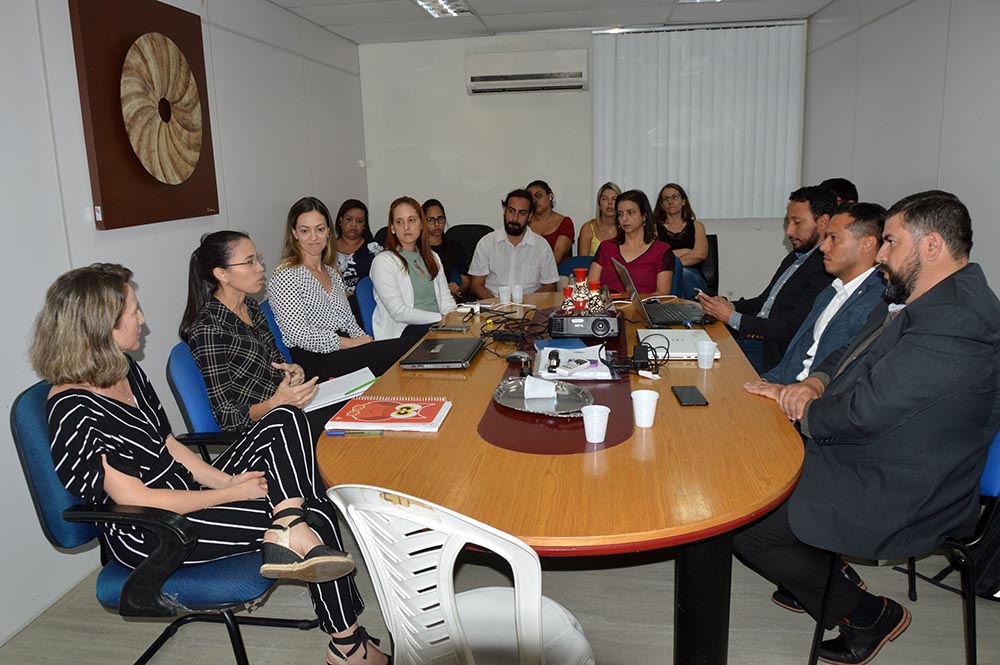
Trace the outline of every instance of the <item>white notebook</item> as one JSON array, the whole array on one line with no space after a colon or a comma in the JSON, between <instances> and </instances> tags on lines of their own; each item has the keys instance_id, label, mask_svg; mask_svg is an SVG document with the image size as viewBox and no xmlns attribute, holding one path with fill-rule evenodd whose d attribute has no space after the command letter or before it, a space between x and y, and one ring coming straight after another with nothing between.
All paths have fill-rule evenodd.
<instances>
[{"instance_id":1,"label":"white notebook","mask_svg":"<svg viewBox=\"0 0 1000 665\"><path fill-rule=\"evenodd\" d=\"M312 401L303 408L307 412L350 399L364 393L377 379L368 367L353 372L318 384L318 390Z\"/></svg>"}]
</instances>

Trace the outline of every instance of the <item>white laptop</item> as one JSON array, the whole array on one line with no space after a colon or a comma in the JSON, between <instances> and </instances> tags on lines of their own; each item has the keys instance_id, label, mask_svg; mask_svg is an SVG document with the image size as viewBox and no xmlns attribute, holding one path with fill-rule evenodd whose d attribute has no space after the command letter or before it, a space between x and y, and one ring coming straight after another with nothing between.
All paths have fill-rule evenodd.
<instances>
[{"instance_id":1,"label":"white laptop","mask_svg":"<svg viewBox=\"0 0 1000 665\"><path fill-rule=\"evenodd\" d=\"M637 329L639 341L652 347L658 359L677 360L697 360L697 350L696 343L700 341L712 341L707 332L700 329ZM721 356L717 347L715 357L718 360Z\"/></svg>"}]
</instances>

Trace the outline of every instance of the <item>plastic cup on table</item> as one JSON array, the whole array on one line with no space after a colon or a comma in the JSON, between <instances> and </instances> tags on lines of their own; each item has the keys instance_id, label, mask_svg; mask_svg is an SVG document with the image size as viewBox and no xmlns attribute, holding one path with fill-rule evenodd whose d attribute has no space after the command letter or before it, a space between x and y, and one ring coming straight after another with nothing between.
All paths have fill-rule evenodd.
<instances>
[{"instance_id":1,"label":"plastic cup on table","mask_svg":"<svg viewBox=\"0 0 1000 665\"><path fill-rule=\"evenodd\" d=\"M645 428L652 427L655 417L656 407L659 396L658 392L650 390L636 390L631 392L635 423L636 427Z\"/></svg>"},{"instance_id":2,"label":"plastic cup on table","mask_svg":"<svg viewBox=\"0 0 1000 665\"><path fill-rule=\"evenodd\" d=\"M511 289L511 293L512 301L519 304L523 302L524 293L524 289L522 285L514 285Z\"/></svg>"},{"instance_id":3,"label":"plastic cup on table","mask_svg":"<svg viewBox=\"0 0 1000 665\"><path fill-rule=\"evenodd\" d=\"M717 343L713 341L700 341L696 344L698 363L699 368L704 369L711 369L713 366L717 349Z\"/></svg>"},{"instance_id":4,"label":"plastic cup on table","mask_svg":"<svg viewBox=\"0 0 1000 665\"><path fill-rule=\"evenodd\" d=\"M583 416L586 441L589 443L600 443L604 442L610 413L610 408L602 405L588 405L581 408L581 412Z\"/></svg>"},{"instance_id":5,"label":"plastic cup on table","mask_svg":"<svg viewBox=\"0 0 1000 665\"><path fill-rule=\"evenodd\" d=\"M512 295L510 286L500 286L498 290L499 302L502 304L511 304L511 295Z\"/></svg>"}]
</instances>

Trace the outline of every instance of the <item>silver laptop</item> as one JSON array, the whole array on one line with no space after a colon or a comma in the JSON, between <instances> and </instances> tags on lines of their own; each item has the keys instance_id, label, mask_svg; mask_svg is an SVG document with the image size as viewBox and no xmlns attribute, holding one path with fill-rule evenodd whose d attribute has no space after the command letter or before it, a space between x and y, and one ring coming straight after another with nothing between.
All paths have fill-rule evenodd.
<instances>
[{"instance_id":1,"label":"silver laptop","mask_svg":"<svg viewBox=\"0 0 1000 665\"><path fill-rule=\"evenodd\" d=\"M638 313L653 326L670 326L694 324L700 324L705 322L705 314L701 306L690 302L644 303L636 288L632 279L625 266L616 259L612 258L612 262L618 275Z\"/></svg>"},{"instance_id":2,"label":"silver laptop","mask_svg":"<svg viewBox=\"0 0 1000 665\"><path fill-rule=\"evenodd\" d=\"M468 368L471 362L483 345L483 340L478 337L460 337L458 338L425 338L400 361L400 368L405 369L461 369Z\"/></svg>"},{"instance_id":3,"label":"silver laptop","mask_svg":"<svg viewBox=\"0 0 1000 665\"><path fill-rule=\"evenodd\" d=\"M707 332L700 329L637 329L638 338L640 343L646 343L652 348L658 359L677 360L697 360L697 341L712 341ZM714 358L718 359L722 356L717 348Z\"/></svg>"}]
</instances>

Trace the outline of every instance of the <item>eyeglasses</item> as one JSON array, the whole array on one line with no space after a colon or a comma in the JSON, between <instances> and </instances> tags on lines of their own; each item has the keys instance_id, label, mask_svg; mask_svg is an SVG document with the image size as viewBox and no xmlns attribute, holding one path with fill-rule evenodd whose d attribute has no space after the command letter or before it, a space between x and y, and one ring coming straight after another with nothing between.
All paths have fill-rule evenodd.
<instances>
[{"instance_id":1,"label":"eyeglasses","mask_svg":"<svg viewBox=\"0 0 1000 665\"><path fill-rule=\"evenodd\" d=\"M240 266L244 266L253 267L259 264L259 265L264 266L264 259L262 255L258 253L255 257L252 257L244 261L235 263L223 264L225 268Z\"/></svg>"},{"instance_id":2,"label":"eyeglasses","mask_svg":"<svg viewBox=\"0 0 1000 665\"><path fill-rule=\"evenodd\" d=\"M661 196L660 201L663 202L670 202L680 200L684 197L678 194L673 194L671 195Z\"/></svg>"},{"instance_id":3,"label":"eyeglasses","mask_svg":"<svg viewBox=\"0 0 1000 665\"><path fill-rule=\"evenodd\" d=\"M428 224L442 224L442 225L446 223L446 216L442 215L437 217L427 217L426 220Z\"/></svg>"}]
</instances>

